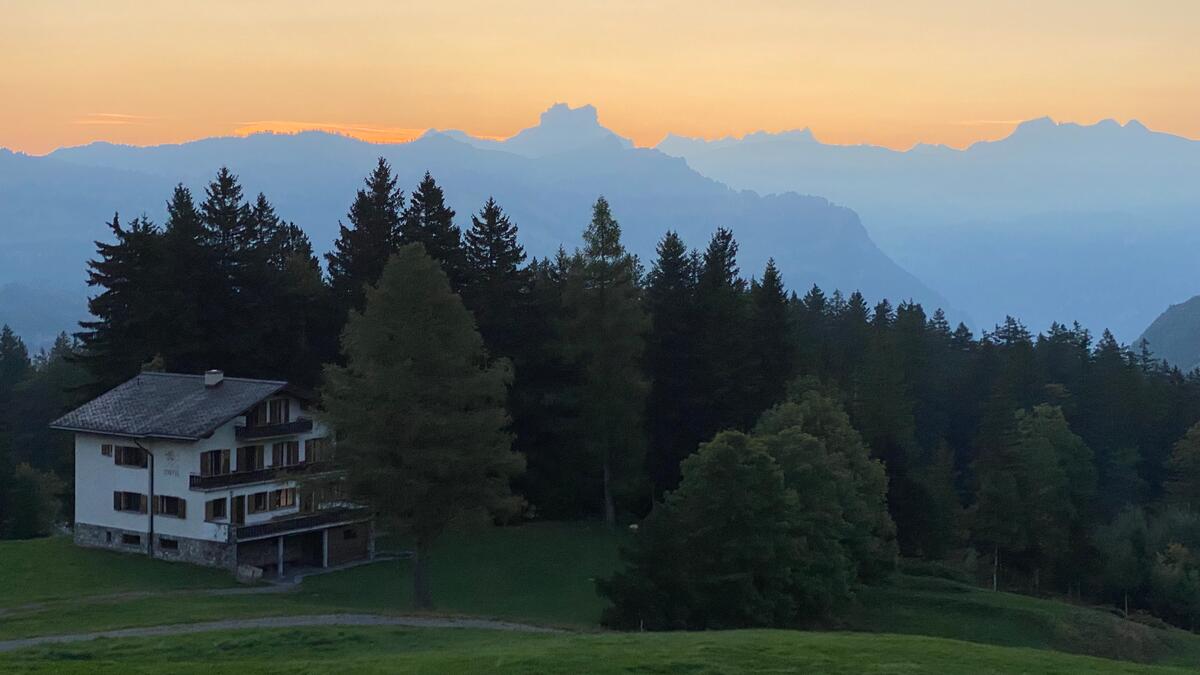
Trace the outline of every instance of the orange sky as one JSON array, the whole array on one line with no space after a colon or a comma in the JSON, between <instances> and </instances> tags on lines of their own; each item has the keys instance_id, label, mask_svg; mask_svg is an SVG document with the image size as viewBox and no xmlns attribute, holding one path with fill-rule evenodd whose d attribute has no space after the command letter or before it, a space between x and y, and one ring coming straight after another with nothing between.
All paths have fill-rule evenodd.
<instances>
[{"instance_id":1,"label":"orange sky","mask_svg":"<svg viewBox=\"0 0 1200 675\"><path fill-rule=\"evenodd\" d=\"M918 141L962 145L1007 134L1014 121L1047 115L1062 121L1093 122L1101 118L1139 119L1152 128L1200 139L1200 3L1195 0L1007 0L988 3L958 0L753 0L726 2L647 0L504 0L441 2L267 0L193 3L0 0L0 146L37 154L94 140L148 144L267 129L325 128L375 140L402 140L430 127L462 129L478 135L504 137L536 122L538 113L555 101L596 104L603 124L643 145L655 144L667 131L709 137L810 126L827 143L875 143L903 149Z\"/></svg>"}]
</instances>

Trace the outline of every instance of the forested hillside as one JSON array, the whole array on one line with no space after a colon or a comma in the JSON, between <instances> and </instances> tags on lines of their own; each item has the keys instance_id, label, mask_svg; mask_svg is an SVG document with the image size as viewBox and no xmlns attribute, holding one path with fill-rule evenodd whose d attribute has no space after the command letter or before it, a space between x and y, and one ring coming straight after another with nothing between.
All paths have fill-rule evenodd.
<instances>
[{"instance_id":1,"label":"forested hillside","mask_svg":"<svg viewBox=\"0 0 1200 675\"><path fill-rule=\"evenodd\" d=\"M373 286L387 265L420 265L421 254L396 252L414 243L440 264L442 283L470 311L492 367L505 358L512 367L507 404L514 445L528 466L511 486L528 503L522 517L636 522L652 514L626 559L631 569L605 590L619 609L640 590L664 594L660 626L786 625L811 607L833 612L861 586L888 575L899 555L948 563L998 587L1065 594L1149 611L1188 627L1200 616L1200 403L1200 380L1117 342L1110 333L1054 324L1035 334L1014 317L979 335L918 304L867 298L855 289L787 288L781 264L743 269L735 234L720 227L699 241L663 231L654 258L638 262L625 250L621 203L601 198L573 219L587 246L548 257L528 257L502 203L487 199L471 214L456 214L438 181L429 174L407 187L381 159L361 186L322 269L310 240L263 196L244 194L238 177L223 168L200 195L178 186L170 195L166 221L116 216L89 264L92 320L43 356L32 356L11 330L0 336L0 476L6 497L0 522L9 536L33 536L51 525L28 516L61 501L70 515L71 444L44 425L66 407L148 368L192 373L216 366L235 376L274 377L319 387L356 352L338 341L347 319L370 323ZM764 545L737 555L776 551L759 560L841 561L789 570L756 605L677 606L691 583L708 584L723 573L720 559L689 577L641 574L698 551L685 517L695 509L736 509L747 524L761 524L761 513L785 514L770 528L734 532ZM838 485L840 491L800 509L795 500ZM644 609L635 608L611 621L635 626ZM807 553L790 550L796 541L825 542ZM763 503L712 501L755 494Z\"/></svg>"}]
</instances>

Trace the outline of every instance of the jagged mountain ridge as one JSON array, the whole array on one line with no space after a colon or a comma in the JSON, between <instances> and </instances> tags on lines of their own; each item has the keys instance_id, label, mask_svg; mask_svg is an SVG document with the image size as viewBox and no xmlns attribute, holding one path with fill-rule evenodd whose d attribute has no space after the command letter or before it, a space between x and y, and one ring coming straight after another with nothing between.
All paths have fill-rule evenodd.
<instances>
[{"instance_id":1,"label":"jagged mountain ridge","mask_svg":"<svg viewBox=\"0 0 1200 675\"><path fill-rule=\"evenodd\" d=\"M627 246L649 264L656 243L667 229L677 230L692 247L703 247L716 226L731 227L741 246L740 262L745 276L759 274L768 257L775 257L791 288L802 292L815 282L826 289L861 290L870 298L915 299L932 308L947 304L941 296L893 262L875 246L854 212L821 198L791 193L764 197L749 191L737 191L693 171L684 161L652 149L637 148L599 125L593 109L560 110L557 106L543 116L541 124L506 141L464 140L461 134L432 132L408 144L374 144L320 132L211 139L145 148L99 143L60 150L40 158L10 153L0 158L0 218L11 245L0 253L0 280L66 284L78 289L94 239L106 237L104 225L118 209L126 218L145 213L160 224L165 218L165 201L176 181L188 185L199 198L216 169L225 164L239 175L248 197L264 191L283 216L306 229L318 251L328 250L361 182L379 156L388 158L405 188L412 188L427 169L443 184L460 226L469 226L469 215L493 194L521 228L521 240L533 256L551 256L559 246L576 247L590 214L590 205L601 193L609 199L624 230Z\"/></svg>"},{"instance_id":2,"label":"jagged mountain ridge","mask_svg":"<svg viewBox=\"0 0 1200 675\"><path fill-rule=\"evenodd\" d=\"M771 192L802 189L854 207L882 249L988 327L1010 313L1042 329L1052 321L1078 320L1096 331L1108 326L1122 339L1130 342L1162 306L1200 291L1200 279L1192 273L1194 253L1200 244L1200 142L1150 130L1136 120L1122 124L1110 119L1086 126L1041 118L1021 123L1004 139L976 143L963 150L922 144L903 152L870 145L847 146L824 144L810 132L760 133L714 141L667 137L656 147L683 159L700 172L737 188Z\"/></svg>"}]
</instances>

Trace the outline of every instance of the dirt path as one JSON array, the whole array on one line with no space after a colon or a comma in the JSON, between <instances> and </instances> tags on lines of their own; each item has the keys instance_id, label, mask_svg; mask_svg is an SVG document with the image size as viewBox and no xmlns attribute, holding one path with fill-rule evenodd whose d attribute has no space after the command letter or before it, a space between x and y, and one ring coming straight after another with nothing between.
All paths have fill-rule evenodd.
<instances>
[{"instance_id":1,"label":"dirt path","mask_svg":"<svg viewBox=\"0 0 1200 675\"><path fill-rule=\"evenodd\" d=\"M397 626L427 628L462 628L537 633L558 633L564 631L532 625L483 619L410 616L394 616L363 614L324 614L318 615L283 616L155 626L63 635L43 636L12 640L0 641L0 652L50 644L83 642L99 638L145 637L179 635L228 630L322 626Z\"/></svg>"}]
</instances>

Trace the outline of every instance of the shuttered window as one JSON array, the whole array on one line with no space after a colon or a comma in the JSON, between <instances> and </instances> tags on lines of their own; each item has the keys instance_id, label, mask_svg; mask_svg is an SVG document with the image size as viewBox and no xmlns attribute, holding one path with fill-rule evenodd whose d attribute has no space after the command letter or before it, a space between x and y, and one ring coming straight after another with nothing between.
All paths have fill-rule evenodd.
<instances>
[{"instance_id":1,"label":"shuttered window","mask_svg":"<svg viewBox=\"0 0 1200 675\"><path fill-rule=\"evenodd\" d=\"M201 455L201 476L207 476L223 475L230 473L230 449L220 449L203 452Z\"/></svg>"},{"instance_id":2,"label":"shuttered window","mask_svg":"<svg viewBox=\"0 0 1200 675\"><path fill-rule=\"evenodd\" d=\"M300 463L300 456L299 441L287 441L283 442L274 443L272 447L272 466L293 466Z\"/></svg>"},{"instance_id":3,"label":"shuttered window","mask_svg":"<svg viewBox=\"0 0 1200 675\"><path fill-rule=\"evenodd\" d=\"M147 499L146 495L131 492L115 491L113 494L113 499L114 509L118 511L140 513L147 513Z\"/></svg>"},{"instance_id":4,"label":"shuttered window","mask_svg":"<svg viewBox=\"0 0 1200 675\"><path fill-rule=\"evenodd\" d=\"M146 468L148 465L148 455L142 448L131 446L115 446L114 460L116 465L134 468Z\"/></svg>"},{"instance_id":5,"label":"shuttered window","mask_svg":"<svg viewBox=\"0 0 1200 675\"><path fill-rule=\"evenodd\" d=\"M186 500L177 497L162 495L156 495L155 500L155 513L159 515L174 517L182 519L186 519Z\"/></svg>"},{"instance_id":6,"label":"shuttered window","mask_svg":"<svg viewBox=\"0 0 1200 675\"><path fill-rule=\"evenodd\" d=\"M227 501L226 497L207 501L205 505L205 521L213 521L224 520L227 516Z\"/></svg>"}]
</instances>

